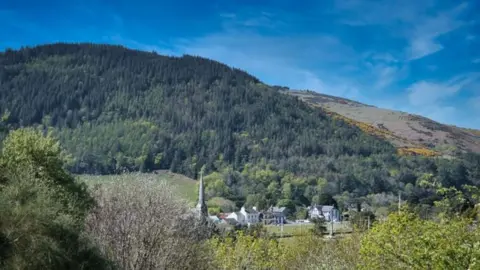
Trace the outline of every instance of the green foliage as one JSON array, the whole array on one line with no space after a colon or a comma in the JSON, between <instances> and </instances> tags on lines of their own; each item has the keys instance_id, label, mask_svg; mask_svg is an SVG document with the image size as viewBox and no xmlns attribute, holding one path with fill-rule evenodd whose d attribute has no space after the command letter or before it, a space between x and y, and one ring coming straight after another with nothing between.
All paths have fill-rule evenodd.
<instances>
[{"instance_id":1,"label":"green foliage","mask_svg":"<svg viewBox=\"0 0 480 270\"><path fill-rule=\"evenodd\" d=\"M312 233L318 236L323 236L323 234L327 232L327 225L325 219L321 218L313 218L312 221L314 225L312 229L311 228Z\"/></svg>"},{"instance_id":2,"label":"green foliage","mask_svg":"<svg viewBox=\"0 0 480 270\"><path fill-rule=\"evenodd\" d=\"M207 202L207 204L210 210L210 208L210 207L217 208L219 212L232 212L236 210L236 206L234 202L224 198L220 197L216 197L209 199ZM211 213L210 211L208 212Z\"/></svg>"},{"instance_id":3,"label":"green foliage","mask_svg":"<svg viewBox=\"0 0 480 270\"><path fill-rule=\"evenodd\" d=\"M256 237L239 232L235 238L229 237L225 239L215 238L209 241L209 245L212 250L212 258L218 268L216 269L286 269L283 256L284 253L279 243L274 240Z\"/></svg>"},{"instance_id":4,"label":"green foliage","mask_svg":"<svg viewBox=\"0 0 480 270\"><path fill-rule=\"evenodd\" d=\"M61 152L57 142L50 137L43 137L40 133L27 129L20 129L10 133L5 140L0 158L0 223L0 267L8 269L99 269L107 267L107 262L103 260L89 244L82 233L85 217L91 207L93 202L84 185L77 183L74 178L63 170L62 165Z\"/></svg>"},{"instance_id":5,"label":"green foliage","mask_svg":"<svg viewBox=\"0 0 480 270\"><path fill-rule=\"evenodd\" d=\"M480 268L480 256L479 248L480 244L480 232L477 226L471 227L471 221L454 217L443 223L420 219L414 214L403 212L391 214L385 223L378 223L363 237L360 251L361 257L360 269L476 269Z\"/></svg>"},{"instance_id":6,"label":"green foliage","mask_svg":"<svg viewBox=\"0 0 480 270\"><path fill-rule=\"evenodd\" d=\"M330 239L326 239L316 235L311 235L289 239L284 245L283 251L286 257L287 269L309 270L330 269L356 269L356 265L359 263L360 235L356 234L353 234L344 238Z\"/></svg>"},{"instance_id":7,"label":"green foliage","mask_svg":"<svg viewBox=\"0 0 480 270\"><path fill-rule=\"evenodd\" d=\"M302 208L299 209L296 213L296 218L299 219L307 219L308 215L308 213L307 209L302 207Z\"/></svg>"},{"instance_id":8,"label":"green foliage","mask_svg":"<svg viewBox=\"0 0 480 270\"><path fill-rule=\"evenodd\" d=\"M350 217L350 222L355 229L362 231L364 231L371 227L374 222L376 221L376 217L374 213L370 211L362 211L360 212L352 211Z\"/></svg>"},{"instance_id":9,"label":"green foliage","mask_svg":"<svg viewBox=\"0 0 480 270\"><path fill-rule=\"evenodd\" d=\"M224 176L218 172L214 172L204 177L204 183L205 193L207 197L207 198L220 197L228 197L228 196L230 192L224 180Z\"/></svg>"}]
</instances>

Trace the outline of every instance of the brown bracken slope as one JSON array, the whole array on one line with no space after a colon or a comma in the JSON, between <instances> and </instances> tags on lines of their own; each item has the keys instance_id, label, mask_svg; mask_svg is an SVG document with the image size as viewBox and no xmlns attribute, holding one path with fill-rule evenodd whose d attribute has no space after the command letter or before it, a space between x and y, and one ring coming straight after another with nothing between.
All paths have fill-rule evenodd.
<instances>
[{"instance_id":1,"label":"brown bracken slope","mask_svg":"<svg viewBox=\"0 0 480 270\"><path fill-rule=\"evenodd\" d=\"M329 113L334 117L340 118L354 125L371 134L384 138L388 140L397 147L400 154L412 154L430 156L439 156L437 155L449 156L459 152L463 152L470 151L480 153L480 131L442 124L424 117L403 112L379 108L343 98L331 96L309 91L303 91L285 90L284 93L296 96L313 106L321 108Z\"/></svg>"}]
</instances>

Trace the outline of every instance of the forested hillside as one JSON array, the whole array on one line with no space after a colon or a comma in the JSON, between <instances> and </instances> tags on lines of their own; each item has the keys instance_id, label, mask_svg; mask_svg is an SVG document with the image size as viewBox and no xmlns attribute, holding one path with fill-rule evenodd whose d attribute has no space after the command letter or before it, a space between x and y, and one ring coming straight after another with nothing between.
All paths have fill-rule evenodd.
<instances>
[{"instance_id":1,"label":"forested hillside","mask_svg":"<svg viewBox=\"0 0 480 270\"><path fill-rule=\"evenodd\" d=\"M281 94L279 89L268 86L244 72L213 61L194 56L170 57L108 45L82 44L53 44L0 53L0 109L9 115L7 122L11 127L32 126L51 132L60 139L62 145L70 155L68 169L75 173L109 174L125 171L166 169L193 177L204 164L208 173L207 192L209 197L225 197L240 203L263 205L277 204L292 207L302 204L332 202L334 198L342 207L360 198L377 207L390 205L400 189L409 201L431 205L437 196L435 190L419 182L440 183L444 186L480 185L479 157L469 154L467 159L445 160L396 156L396 150L390 143L367 134L340 119L333 119L320 109L310 107L295 97Z\"/></svg>"}]
</instances>

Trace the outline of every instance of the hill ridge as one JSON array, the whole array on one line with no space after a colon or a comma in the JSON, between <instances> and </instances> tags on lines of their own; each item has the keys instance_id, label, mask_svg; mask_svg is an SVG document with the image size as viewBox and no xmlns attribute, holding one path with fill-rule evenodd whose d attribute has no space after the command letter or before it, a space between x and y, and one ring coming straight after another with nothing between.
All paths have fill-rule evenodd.
<instances>
[{"instance_id":1,"label":"hill ridge","mask_svg":"<svg viewBox=\"0 0 480 270\"><path fill-rule=\"evenodd\" d=\"M440 123L423 116L406 112L391 110L377 107L346 99L309 91L302 91L294 90L283 92L295 96L296 96L313 106L322 108L345 118L347 122L349 121L371 134L380 136L388 140L400 149L403 153L407 152L430 156L442 155L449 156L455 155L459 151L464 153L469 151L480 153L480 131L472 129L463 128ZM362 128L363 125L367 125L371 128Z\"/></svg>"}]
</instances>

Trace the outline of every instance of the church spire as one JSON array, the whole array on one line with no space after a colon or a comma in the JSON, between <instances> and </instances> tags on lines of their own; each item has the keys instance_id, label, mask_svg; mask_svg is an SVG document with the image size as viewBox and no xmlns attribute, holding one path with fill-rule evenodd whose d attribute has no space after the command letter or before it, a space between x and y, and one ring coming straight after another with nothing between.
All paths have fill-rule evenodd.
<instances>
[{"instance_id":1,"label":"church spire","mask_svg":"<svg viewBox=\"0 0 480 270\"><path fill-rule=\"evenodd\" d=\"M203 166L200 172L199 188L199 192L198 201L196 208L197 212L200 217L207 217L208 215L208 210L205 201L204 194L204 190L203 173L204 169Z\"/></svg>"}]
</instances>

